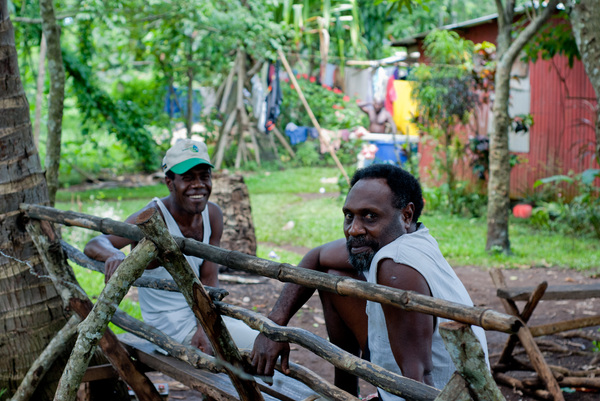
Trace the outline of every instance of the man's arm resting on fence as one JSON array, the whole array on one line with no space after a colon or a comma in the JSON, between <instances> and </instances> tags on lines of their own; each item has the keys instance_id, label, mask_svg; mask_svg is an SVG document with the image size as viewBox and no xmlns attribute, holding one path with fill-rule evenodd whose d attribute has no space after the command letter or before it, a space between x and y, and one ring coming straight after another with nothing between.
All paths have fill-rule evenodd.
<instances>
[{"instance_id":1,"label":"man's arm resting on fence","mask_svg":"<svg viewBox=\"0 0 600 401\"><path fill-rule=\"evenodd\" d=\"M255 341L251 356L253 366L256 374L272 376L277 359L281 356L281 363L282 369L286 375L289 371L289 343L271 341L261 333ZM299 264L300 267L323 272L333 269L343 270L352 268L349 263L344 239L340 239L312 249L305 255ZM284 287L276 303L271 312L267 317L275 323L283 326L287 325L296 312L309 300L315 290L288 282Z\"/></svg>"}]
</instances>

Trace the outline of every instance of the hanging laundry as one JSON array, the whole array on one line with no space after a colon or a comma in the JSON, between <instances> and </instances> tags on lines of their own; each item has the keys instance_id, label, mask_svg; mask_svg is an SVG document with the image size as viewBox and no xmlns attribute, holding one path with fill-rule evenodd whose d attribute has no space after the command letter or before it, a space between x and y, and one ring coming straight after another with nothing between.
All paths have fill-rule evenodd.
<instances>
[{"instance_id":1,"label":"hanging laundry","mask_svg":"<svg viewBox=\"0 0 600 401\"><path fill-rule=\"evenodd\" d=\"M393 116L394 110L393 103L396 99L397 97L394 85L395 76L393 73L389 78L387 83L386 92L385 103L385 107L389 113Z\"/></svg>"},{"instance_id":2,"label":"hanging laundry","mask_svg":"<svg viewBox=\"0 0 600 401\"><path fill-rule=\"evenodd\" d=\"M325 72L323 79L322 85L325 86L332 88L334 87L334 76L336 68L336 65L327 63L326 67Z\"/></svg>"},{"instance_id":3,"label":"hanging laundry","mask_svg":"<svg viewBox=\"0 0 600 401\"><path fill-rule=\"evenodd\" d=\"M308 134L307 131L307 127L299 127L293 123L287 123L285 130L285 134L289 137L291 146L296 144L306 142Z\"/></svg>"},{"instance_id":4,"label":"hanging laundry","mask_svg":"<svg viewBox=\"0 0 600 401\"><path fill-rule=\"evenodd\" d=\"M273 73L271 76L271 67L269 70L269 77L268 82L269 88L269 92L266 99L267 104L266 113L266 120L265 127L268 133L274 128L281 110L279 109L282 102L282 92L280 84L279 72L280 68L280 61L278 60L275 65Z\"/></svg>"},{"instance_id":5,"label":"hanging laundry","mask_svg":"<svg viewBox=\"0 0 600 401\"><path fill-rule=\"evenodd\" d=\"M373 99L372 72L373 68L369 67L365 69L360 69L352 67L345 67L345 93L351 97L355 97L364 102L371 103Z\"/></svg>"},{"instance_id":6,"label":"hanging laundry","mask_svg":"<svg viewBox=\"0 0 600 401\"><path fill-rule=\"evenodd\" d=\"M374 103L384 102L385 101L387 81L388 81L388 75L383 67L378 67L375 72L372 83L373 87L373 99Z\"/></svg>"}]
</instances>

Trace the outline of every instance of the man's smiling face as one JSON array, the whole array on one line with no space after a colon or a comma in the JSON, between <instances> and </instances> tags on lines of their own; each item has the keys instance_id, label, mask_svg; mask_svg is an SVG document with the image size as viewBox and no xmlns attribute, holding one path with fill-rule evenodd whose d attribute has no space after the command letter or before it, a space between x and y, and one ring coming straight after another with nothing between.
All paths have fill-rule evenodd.
<instances>
[{"instance_id":1,"label":"man's smiling face","mask_svg":"<svg viewBox=\"0 0 600 401\"><path fill-rule=\"evenodd\" d=\"M173 179L166 178L166 182L169 189L174 196L176 205L182 211L189 214L200 214L206 206L212 190L212 178L210 165L200 164L181 174L175 174Z\"/></svg>"}]
</instances>

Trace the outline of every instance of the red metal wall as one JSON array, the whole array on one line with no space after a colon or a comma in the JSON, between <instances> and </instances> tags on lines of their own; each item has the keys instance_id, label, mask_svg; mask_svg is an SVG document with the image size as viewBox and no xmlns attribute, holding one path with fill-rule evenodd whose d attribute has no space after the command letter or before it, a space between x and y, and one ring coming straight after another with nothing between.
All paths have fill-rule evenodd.
<instances>
[{"instance_id":1,"label":"red metal wall","mask_svg":"<svg viewBox=\"0 0 600 401\"><path fill-rule=\"evenodd\" d=\"M557 55L551 61L541 60L529 64L529 70L531 89L531 107L530 112L534 119L534 124L530 131L530 151L526 153L516 153L522 162L511 171L511 198L522 197L531 193L536 180L555 174L566 174L570 171L577 173L589 168L599 168L593 153L596 141L594 129L596 100L595 93L580 61L575 60L573 68L569 67L567 58ZM496 42L497 31L496 20L466 29L457 30L462 36L478 43L483 41ZM432 146L422 146L421 177L425 182L434 183L429 177L433 163ZM457 170L463 178L476 182L470 173L467 161L458 161ZM467 137L469 133L465 131L463 138Z\"/></svg>"},{"instance_id":2,"label":"red metal wall","mask_svg":"<svg viewBox=\"0 0 600 401\"><path fill-rule=\"evenodd\" d=\"M577 173L589 168L599 168L594 159L595 134L594 129L596 98L592 87L580 61L576 61L571 70L565 57L558 56L550 61L541 60L530 64L531 101L531 113L534 119L534 124L530 132L530 152L517 154L528 162L516 166L511 173L511 193L517 196L530 190L537 179L556 174L566 174L570 171Z\"/></svg>"}]
</instances>

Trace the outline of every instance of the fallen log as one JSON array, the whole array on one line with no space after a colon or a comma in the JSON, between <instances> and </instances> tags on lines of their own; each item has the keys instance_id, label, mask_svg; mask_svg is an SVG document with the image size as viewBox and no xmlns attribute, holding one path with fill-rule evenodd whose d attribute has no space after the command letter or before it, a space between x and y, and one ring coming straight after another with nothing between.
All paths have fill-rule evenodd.
<instances>
[{"instance_id":1,"label":"fallen log","mask_svg":"<svg viewBox=\"0 0 600 401\"><path fill-rule=\"evenodd\" d=\"M590 316L592 317L587 317L558 322L535 326L530 327L531 332L534 337L549 335L565 331L594 326L600 325L600 316Z\"/></svg>"},{"instance_id":2,"label":"fallen log","mask_svg":"<svg viewBox=\"0 0 600 401\"><path fill-rule=\"evenodd\" d=\"M536 389L532 389L526 386L519 380L503 373L495 372L493 375L496 381L497 382L513 388L541 399L551 401L553 400L553 398L549 391L545 390Z\"/></svg>"}]
</instances>

